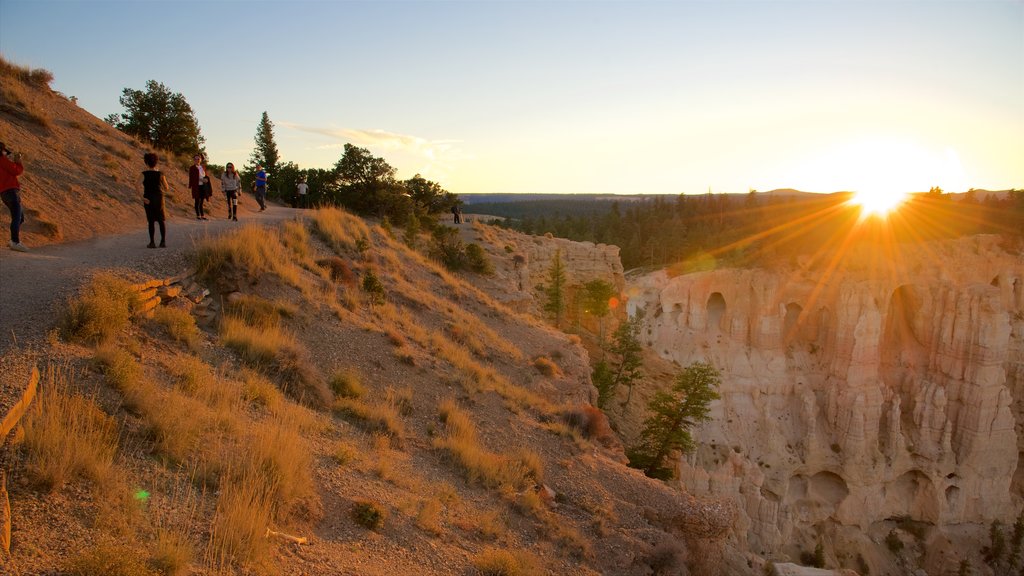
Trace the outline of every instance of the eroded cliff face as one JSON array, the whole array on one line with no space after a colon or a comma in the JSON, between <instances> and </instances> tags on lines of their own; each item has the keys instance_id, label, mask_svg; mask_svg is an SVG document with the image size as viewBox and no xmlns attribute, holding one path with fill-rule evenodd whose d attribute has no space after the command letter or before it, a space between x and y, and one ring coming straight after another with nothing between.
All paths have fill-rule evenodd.
<instances>
[{"instance_id":1,"label":"eroded cliff face","mask_svg":"<svg viewBox=\"0 0 1024 576\"><path fill-rule=\"evenodd\" d=\"M698 432L702 447L681 464L682 481L691 492L732 496L743 510L737 532L755 554L798 554L823 536L848 550L867 550L897 518L939 527L1015 520L1024 494L1024 466L1018 466L1024 443L1024 257L1003 251L997 237L981 236L913 247L901 247L884 259L869 249L847 256L832 268L805 270L724 269L669 278L663 271L634 279L628 285L630 313L646 310L645 342L662 357L683 364L707 359L722 371L722 399L714 404L711 421Z\"/></svg>"}]
</instances>

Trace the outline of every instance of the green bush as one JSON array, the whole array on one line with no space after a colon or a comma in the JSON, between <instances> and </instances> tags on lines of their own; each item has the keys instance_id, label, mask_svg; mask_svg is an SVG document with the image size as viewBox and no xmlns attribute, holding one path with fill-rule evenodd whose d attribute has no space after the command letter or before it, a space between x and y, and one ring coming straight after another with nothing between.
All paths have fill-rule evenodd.
<instances>
[{"instance_id":1,"label":"green bush","mask_svg":"<svg viewBox=\"0 0 1024 576\"><path fill-rule=\"evenodd\" d=\"M366 500L359 500L353 505L352 512L353 519L360 525L370 530L379 531L383 526L388 515L387 511L378 503Z\"/></svg>"},{"instance_id":2,"label":"green bush","mask_svg":"<svg viewBox=\"0 0 1024 576\"><path fill-rule=\"evenodd\" d=\"M469 269L479 274L490 275L494 273L494 267L487 254L479 244L471 243L465 247L465 258Z\"/></svg>"}]
</instances>

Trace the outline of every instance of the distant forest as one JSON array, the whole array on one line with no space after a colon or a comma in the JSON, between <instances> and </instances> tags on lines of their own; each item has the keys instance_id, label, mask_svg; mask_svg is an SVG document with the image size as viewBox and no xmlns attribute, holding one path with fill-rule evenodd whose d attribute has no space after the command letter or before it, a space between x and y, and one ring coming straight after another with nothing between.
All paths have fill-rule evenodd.
<instances>
[{"instance_id":1,"label":"distant forest","mask_svg":"<svg viewBox=\"0 0 1024 576\"><path fill-rule=\"evenodd\" d=\"M533 235L549 234L574 240L610 244L620 247L620 257L625 268L676 266L682 272L724 265L767 265L791 262L796 255L815 255L820 264L838 248L866 242L903 242L955 237L980 233L1003 234L1009 242L1018 243L1024 235L1024 190L1012 190L1002 194L946 194L934 187L929 193L913 194L900 208L885 219L871 218L862 221L859 208L850 204L850 193L774 195L767 193L624 197L595 196L499 202L472 202L469 207L473 213L497 216L491 223Z\"/></svg>"}]
</instances>

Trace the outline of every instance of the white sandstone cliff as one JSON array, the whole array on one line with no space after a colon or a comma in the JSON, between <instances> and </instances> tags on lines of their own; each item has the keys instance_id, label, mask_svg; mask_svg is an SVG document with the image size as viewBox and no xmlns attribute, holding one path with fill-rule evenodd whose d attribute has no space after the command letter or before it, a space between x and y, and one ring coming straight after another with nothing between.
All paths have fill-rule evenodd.
<instances>
[{"instance_id":1,"label":"white sandstone cliff","mask_svg":"<svg viewBox=\"0 0 1024 576\"><path fill-rule=\"evenodd\" d=\"M1024 430L1015 429L1024 413L1024 257L1003 251L996 236L980 236L911 247L901 246L884 258L869 250L847 255L833 267L782 270L724 269L673 277L661 271L631 280L629 311L646 310L645 342L662 357L683 364L707 359L722 371L722 399L714 404L711 421L698 432L701 448L681 464L682 483L692 492L732 496L743 510L737 532L755 554L794 556L821 538L847 542L846 549L867 550L895 520L916 521L940 528L1001 520L1010 524L1021 510L1024 470L1018 471L1018 455L1024 446Z\"/></svg>"}]
</instances>

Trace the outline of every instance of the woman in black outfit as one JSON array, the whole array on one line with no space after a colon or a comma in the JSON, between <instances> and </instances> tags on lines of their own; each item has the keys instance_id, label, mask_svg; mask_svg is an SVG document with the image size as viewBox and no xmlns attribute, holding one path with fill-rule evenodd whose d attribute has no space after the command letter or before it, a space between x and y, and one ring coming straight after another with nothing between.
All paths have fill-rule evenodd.
<instances>
[{"instance_id":1,"label":"woman in black outfit","mask_svg":"<svg viewBox=\"0 0 1024 576\"><path fill-rule=\"evenodd\" d=\"M157 167L158 157L154 152L144 154L144 162L150 169L143 171L143 201L147 218L150 241L147 248L156 248L154 241L154 223L159 223L161 241L158 247L165 248L165 223L164 194L168 187L165 177Z\"/></svg>"}]
</instances>

